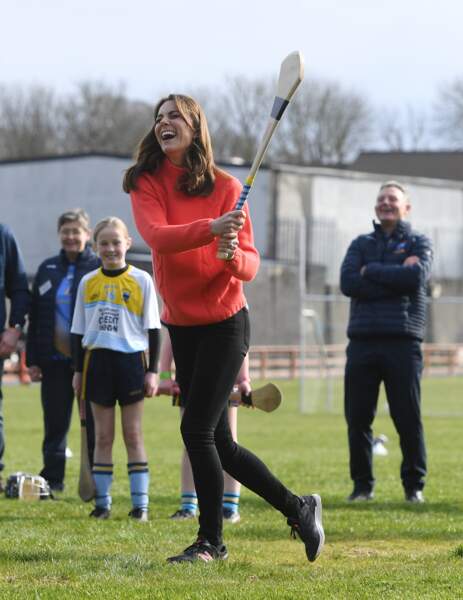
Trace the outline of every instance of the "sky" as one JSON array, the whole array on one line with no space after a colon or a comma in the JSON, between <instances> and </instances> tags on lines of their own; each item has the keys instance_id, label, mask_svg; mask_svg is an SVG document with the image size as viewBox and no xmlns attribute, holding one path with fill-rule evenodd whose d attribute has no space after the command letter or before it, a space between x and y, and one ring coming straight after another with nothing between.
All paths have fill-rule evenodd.
<instances>
[{"instance_id":1,"label":"sky","mask_svg":"<svg viewBox=\"0 0 463 600\"><path fill-rule=\"evenodd\" d=\"M409 106L426 111L432 104L441 85L463 75L463 38L461 31L463 20L463 2L456 0L269 0L117 0L0 0L0 84L28 86L38 84L53 88L59 94L72 93L77 83L86 80L101 80L110 85L124 84L128 97L154 103L159 96L167 92L189 93L191 88L222 85L227 76L244 75L249 78L277 76L282 58L296 49L304 54L306 75L337 82L346 89L363 93L377 108L400 109Z\"/></svg>"}]
</instances>

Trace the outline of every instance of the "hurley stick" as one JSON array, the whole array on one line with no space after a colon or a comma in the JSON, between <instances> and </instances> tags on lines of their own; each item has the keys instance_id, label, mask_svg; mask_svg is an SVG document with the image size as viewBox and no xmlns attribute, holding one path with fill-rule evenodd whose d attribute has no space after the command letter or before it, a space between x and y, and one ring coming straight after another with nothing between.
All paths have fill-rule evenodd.
<instances>
[{"instance_id":1,"label":"hurley stick","mask_svg":"<svg viewBox=\"0 0 463 600\"><path fill-rule=\"evenodd\" d=\"M277 409L280 404L281 404L282 396L280 389L272 383L269 383L261 387L253 390L249 395L242 394L239 392L232 392L229 400L233 403L241 403L248 406L254 407L266 412L271 412Z\"/></svg>"},{"instance_id":2,"label":"hurley stick","mask_svg":"<svg viewBox=\"0 0 463 600\"><path fill-rule=\"evenodd\" d=\"M271 412L277 409L280 404L281 404L282 396L280 389L273 383L269 383L259 388L253 389L249 395L236 391L232 392L229 399L229 404L230 406L242 404L250 407L254 407L266 412ZM180 401L179 397L176 393L172 398L172 402L173 406L180 406Z\"/></svg>"},{"instance_id":3,"label":"hurley stick","mask_svg":"<svg viewBox=\"0 0 463 600\"><path fill-rule=\"evenodd\" d=\"M304 66L302 54L297 50L287 56L281 64L276 94L267 126L262 140L259 146L255 157L236 205L235 210L241 209L245 202L252 186L254 179L266 152L274 132L286 108L303 79L304 73ZM227 252L218 252L216 257L225 260L230 259Z\"/></svg>"},{"instance_id":4,"label":"hurley stick","mask_svg":"<svg viewBox=\"0 0 463 600\"><path fill-rule=\"evenodd\" d=\"M79 401L81 432L80 461L80 469L78 485L78 496L85 502L91 501L95 496L96 492L91 470L88 452L87 432L86 421L86 403L81 394Z\"/></svg>"}]
</instances>

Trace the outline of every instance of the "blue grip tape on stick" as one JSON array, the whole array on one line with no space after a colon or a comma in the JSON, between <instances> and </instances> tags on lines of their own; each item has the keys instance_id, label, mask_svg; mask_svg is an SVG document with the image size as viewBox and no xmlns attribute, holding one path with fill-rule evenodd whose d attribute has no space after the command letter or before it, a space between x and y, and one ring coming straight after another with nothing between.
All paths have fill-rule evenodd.
<instances>
[{"instance_id":1,"label":"blue grip tape on stick","mask_svg":"<svg viewBox=\"0 0 463 600\"><path fill-rule=\"evenodd\" d=\"M247 177L246 182L243 186L240 196L235 207L235 210L241 210L246 200L252 186L253 180L255 178L248 178Z\"/></svg>"}]
</instances>

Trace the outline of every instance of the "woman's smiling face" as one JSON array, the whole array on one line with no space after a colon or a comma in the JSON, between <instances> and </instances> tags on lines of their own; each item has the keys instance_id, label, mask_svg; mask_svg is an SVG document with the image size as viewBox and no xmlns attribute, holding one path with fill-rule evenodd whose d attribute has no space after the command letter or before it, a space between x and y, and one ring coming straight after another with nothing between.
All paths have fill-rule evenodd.
<instances>
[{"instance_id":1,"label":"woman's smiling face","mask_svg":"<svg viewBox=\"0 0 463 600\"><path fill-rule=\"evenodd\" d=\"M154 132L157 140L162 150L172 163L179 166L183 164L185 154L193 141L194 133L193 129L187 122L179 111L176 104L173 100L168 100L161 105L155 119Z\"/></svg>"}]
</instances>

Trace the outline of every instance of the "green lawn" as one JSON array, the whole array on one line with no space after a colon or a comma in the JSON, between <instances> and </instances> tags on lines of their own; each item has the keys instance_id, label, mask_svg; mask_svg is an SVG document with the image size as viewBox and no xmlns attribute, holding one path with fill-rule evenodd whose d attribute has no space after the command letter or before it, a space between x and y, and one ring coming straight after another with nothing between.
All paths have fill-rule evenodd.
<instances>
[{"instance_id":1,"label":"green lawn","mask_svg":"<svg viewBox=\"0 0 463 600\"><path fill-rule=\"evenodd\" d=\"M128 522L127 513L130 507L125 455L119 434L116 445L112 520L96 523L87 517L92 506L81 503L75 495L78 469L78 424L76 414L69 443L76 456L68 462L67 491L59 501L29 503L1 498L0 598L70 598L231 599L373 598L384 599L463 598L463 417L425 417L429 459L429 473L425 506L405 505L398 475L400 455L396 436L388 416L379 415L374 429L389 436L389 457L376 457L376 499L366 505L349 505L344 501L351 487L348 475L345 426L341 414L298 414L297 383L281 383L286 397L281 407L273 414L240 409L240 442L256 451L288 486L298 493L320 492L324 503L325 551L314 565L307 563L302 542L291 540L284 518L247 490L242 493L241 523L225 527L225 538L230 554L229 560L221 564L167 565L164 559L189 544L194 538L196 523L169 521L168 516L177 508L180 447L177 412L164 397L146 401L145 433L151 468L151 521L147 524ZM6 474L19 470L38 472L41 466L40 448L42 427L38 387L4 387L7 441ZM463 380L425 380L424 402L437 413L453 412L458 397L463 404ZM335 386L336 402L339 407L340 385Z\"/></svg>"}]
</instances>

